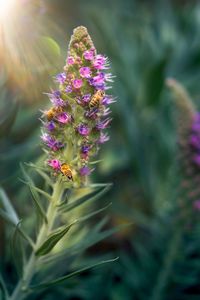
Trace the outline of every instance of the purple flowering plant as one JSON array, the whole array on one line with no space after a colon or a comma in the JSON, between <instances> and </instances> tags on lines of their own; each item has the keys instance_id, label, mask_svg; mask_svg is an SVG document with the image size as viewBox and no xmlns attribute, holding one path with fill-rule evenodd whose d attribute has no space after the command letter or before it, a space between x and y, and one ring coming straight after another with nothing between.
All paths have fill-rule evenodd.
<instances>
[{"instance_id":1,"label":"purple flowering plant","mask_svg":"<svg viewBox=\"0 0 200 300\"><path fill-rule=\"evenodd\" d=\"M86 28L82 27L78 27L74 31L69 47L68 54L64 70L54 78L59 85L58 90L48 93L52 106L49 111L44 112L43 117L42 141L48 154L47 164L56 176L62 173L62 164L66 163L69 167L72 173L74 183L78 185L82 184L91 172L90 161L98 152L100 145L109 140L109 136L104 132L111 122L109 105L114 101L113 97L106 92L112 86L108 86L112 81L113 76L106 71L109 69L109 62L107 57L101 54L97 54L96 50ZM51 162L57 160L57 169ZM97 95L101 91L101 96Z\"/></svg>"},{"instance_id":2,"label":"purple flowering plant","mask_svg":"<svg viewBox=\"0 0 200 300\"><path fill-rule=\"evenodd\" d=\"M184 193L184 198L183 196L180 204L190 210L192 214L196 212L200 211L200 191L198 182L200 177L200 113L196 109L186 90L174 79L170 79L166 82L173 92L175 96L176 104L178 112L178 133L179 155L180 158L179 161L181 169L181 184L180 182L181 189Z\"/></svg>"},{"instance_id":3,"label":"purple flowering plant","mask_svg":"<svg viewBox=\"0 0 200 300\"><path fill-rule=\"evenodd\" d=\"M73 240L75 233L77 244L74 251L79 255L85 249L91 245L91 241L101 240L105 235L105 230L101 230L102 225L98 227L100 231L92 233L85 232L81 224L106 209L109 205L97 210L87 212L85 216L72 210L87 202L97 200L110 188L111 184L92 184L87 179L93 170L94 163L93 158L98 152L101 145L110 139L106 130L109 126L111 121L109 107L114 101L113 97L106 92L111 87L107 84L112 82L112 75L108 73L109 63L106 56L97 53L92 41L85 27L79 26L74 31L70 43L64 71L54 77L58 85L57 89L47 93L51 103L51 107L43 112L42 119L42 129L41 140L45 154L42 158L42 164L28 164L43 180L45 184L45 189L37 187L26 168L22 165L22 171L27 185L31 193L39 222L36 237L29 236L21 226L21 222L4 191L0 188L0 195L5 211L1 215L14 226L16 232L23 240L25 251L21 252L22 259L15 255L20 272L20 277L15 287L7 289L6 284L3 284L4 299L15 300L29 299L30 295L36 291L38 296L40 290L64 282L71 277L94 266L113 261L113 259L97 263L76 271L72 270L73 260L71 257L71 263L65 264L68 253L64 248L71 243L70 236L71 227L77 226L78 230L73 231ZM57 262L56 257L59 257L59 276L56 277L55 271ZM0 287L2 282L0 275Z\"/></svg>"}]
</instances>

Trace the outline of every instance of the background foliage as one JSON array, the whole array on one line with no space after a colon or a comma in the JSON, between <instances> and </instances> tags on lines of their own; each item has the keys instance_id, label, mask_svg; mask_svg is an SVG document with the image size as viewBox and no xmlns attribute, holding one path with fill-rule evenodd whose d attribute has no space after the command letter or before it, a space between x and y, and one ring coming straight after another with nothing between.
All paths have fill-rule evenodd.
<instances>
[{"instance_id":1,"label":"background foliage","mask_svg":"<svg viewBox=\"0 0 200 300\"><path fill-rule=\"evenodd\" d=\"M176 171L176 135L174 105L164 83L167 77L174 77L187 87L197 107L199 106L200 54L200 4L196 1L137 1L131 0L81 1L61 0L57 1L45 0L37 5L30 1L31 13L39 14L38 25L34 27L38 48L38 59L32 64L27 59L25 71L20 81L12 74L20 71L21 66L13 63L11 69L8 58L1 56L0 97L0 145L1 183L21 215L28 216L27 227L34 222L31 218L32 205L27 201L27 190L17 178L22 176L19 166L20 162L35 161L41 153L39 142L39 108L47 106L47 98L42 92L48 91L52 83L51 78L64 64L69 38L73 28L81 24L87 27L99 52L107 54L110 59L113 73L116 77L114 85L114 94L117 98L117 103L113 105L113 123L110 129L111 141L101 150L100 157L101 161L93 175L93 182L113 182L113 188L100 201L107 203L112 198L111 213L108 228L128 222L132 224L89 249L79 260L85 263L110 253L120 257L118 262L84 274L63 285L44 292L41 299L51 300L58 296L62 299L109 299L113 300L132 299L186 299L190 300L198 299L200 292L198 283L200 278L199 237L199 215L195 216L195 221L185 229L182 222L177 221L180 213L177 202L177 189L178 179ZM4 224L1 220L0 235L1 267L6 277L15 277L12 260L7 249L7 240L11 232L4 229ZM22 31L21 41L26 43L26 38Z\"/></svg>"}]
</instances>

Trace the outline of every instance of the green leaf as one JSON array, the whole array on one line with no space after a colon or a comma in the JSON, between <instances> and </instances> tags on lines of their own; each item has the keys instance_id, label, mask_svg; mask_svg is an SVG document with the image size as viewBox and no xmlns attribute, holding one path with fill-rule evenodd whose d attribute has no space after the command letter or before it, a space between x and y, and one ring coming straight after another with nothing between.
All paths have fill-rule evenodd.
<instances>
[{"instance_id":1,"label":"green leaf","mask_svg":"<svg viewBox=\"0 0 200 300\"><path fill-rule=\"evenodd\" d=\"M104 211L109 208L112 204L113 203L109 203L108 205L102 208L90 213L83 217L79 217L81 218L77 219L77 223L80 223L85 221L98 214Z\"/></svg>"},{"instance_id":2,"label":"green leaf","mask_svg":"<svg viewBox=\"0 0 200 300\"><path fill-rule=\"evenodd\" d=\"M47 182L50 187L51 185L52 187L53 183L50 177L46 174L45 170L47 170L43 167L37 166L36 164L30 163L25 163L27 166L33 168L45 181L46 184ZM44 159L45 161L45 158Z\"/></svg>"},{"instance_id":3,"label":"green leaf","mask_svg":"<svg viewBox=\"0 0 200 300\"><path fill-rule=\"evenodd\" d=\"M14 263L19 277L22 277L23 273L24 258L25 256L24 250L21 239L21 233L19 237L20 230L19 232L19 230L22 221L20 221L15 228L14 231L11 241L11 251Z\"/></svg>"},{"instance_id":4,"label":"green leaf","mask_svg":"<svg viewBox=\"0 0 200 300\"><path fill-rule=\"evenodd\" d=\"M46 288L52 286L54 286L58 284L62 284L64 282L68 279L78 275L84 272L92 269L96 267L100 266L104 264L111 263L116 261L120 258L118 257L116 258L107 260L96 263L87 267L82 268L67 275L59 278L55 280L46 283L38 284L40 285L30 286L31 290L32 289Z\"/></svg>"},{"instance_id":5,"label":"green leaf","mask_svg":"<svg viewBox=\"0 0 200 300\"><path fill-rule=\"evenodd\" d=\"M41 42L42 46L44 46L47 50L48 48L48 52L52 54L50 55L53 55L53 57L59 57L60 55L60 48L57 42L52 38L48 36L44 36L41 38Z\"/></svg>"},{"instance_id":6,"label":"green leaf","mask_svg":"<svg viewBox=\"0 0 200 300\"><path fill-rule=\"evenodd\" d=\"M60 211L64 213L64 212L68 212L73 209L81 205L86 202L91 201L95 201L97 200L105 194L110 189L111 185L109 184L105 186L104 184L103 189L104 190L97 191L93 191L88 194L71 201L70 203L67 203L63 205L61 204L59 208ZM102 187L98 187L98 189L101 188L103 188Z\"/></svg>"},{"instance_id":7,"label":"green leaf","mask_svg":"<svg viewBox=\"0 0 200 300\"><path fill-rule=\"evenodd\" d=\"M0 299L2 300L6 300L8 297L8 291L7 291L5 283L3 278L0 273Z\"/></svg>"},{"instance_id":8,"label":"green leaf","mask_svg":"<svg viewBox=\"0 0 200 300\"><path fill-rule=\"evenodd\" d=\"M70 224L60 229L59 229L51 234L49 236L44 243L40 246L38 250L36 250L36 256L41 256L46 254L50 252L54 247L64 236L74 224L77 224L83 222L100 213L108 208L111 204L111 203L106 206L87 215L76 220Z\"/></svg>"},{"instance_id":9,"label":"green leaf","mask_svg":"<svg viewBox=\"0 0 200 300\"><path fill-rule=\"evenodd\" d=\"M29 188L33 190L34 190L42 195L46 196L44 197L47 198L48 200L52 200L52 196L50 195L46 192L39 188L34 185L31 185L30 182L25 181L21 179L19 180L21 181L25 184L28 185ZM39 197L38 198L39 200Z\"/></svg>"},{"instance_id":10,"label":"green leaf","mask_svg":"<svg viewBox=\"0 0 200 300\"><path fill-rule=\"evenodd\" d=\"M10 218L9 214L1 209L0 210L0 215L4 220L4 221L13 226L16 228L16 227L18 223L17 224L12 220L14 219ZM34 248L34 244L31 238L19 227L17 227L17 229L23 238L30 244L32 248Z\"/></svg>"},{"instance_id":11,"label":"green leaf","mask_svg":"<svg viewBox=\"0 0 200 300\"><path fill-rule=\"evenodd\" d=\"M44 210L43 211L43 207L41 206L39 197L37 195L31 185L29 185L29 187L31 194L33 200L38 214L47 225L48 222L47 217Z\"/></svg>"},{"instance_id":12,"label":"green leaf","mask_svg":"<svg viewBox=\"0 0 200 300\"><path fill-rule=\"evenodd\" d=\"M27 173L22 165L21 166L21 167L23 174L27 181L28 182L25 182L29 187L31 194L33 200L36 208L37 213L45 223L49 223L48 222L45 211L40 203L40 198L37 192L36 193L36 188L34 184L32 179L31 178Z\"/></svg>"},{"instance_id":13,"label":"green leaf","mask_svg":"<svg viewBox=\"0 0 200 300\"><path fill-rule=\"evenodd\" d=\"M13 224L17 225L19 223L19 219L15 210L11 203L11 202L5 192L1 187L0 189L0 199L2 200L2 204L3 204L5 210L9 217L9 219L11 219Z\"/></svg>"},{"instance_id":14,"label":"green leaf","mask_svg":"<svg viewBox=\"0 0 200 300\"><path fill-rule=\"evenodd\" d=\"M41 256L46 254L50 252L54 247L64 236L69 230L76 222L75 220L73 223L67 225L62 228L57 230L51 234L49 236L43 244L35 251L36 256Z\"/></svg>"}]
</instances>

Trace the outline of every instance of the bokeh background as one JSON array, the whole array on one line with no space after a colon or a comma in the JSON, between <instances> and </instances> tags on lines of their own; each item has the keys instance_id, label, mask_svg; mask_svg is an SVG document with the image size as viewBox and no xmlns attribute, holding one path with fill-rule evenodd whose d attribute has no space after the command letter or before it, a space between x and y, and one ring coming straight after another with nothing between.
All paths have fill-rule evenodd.
<instances>
[{"instance_id":1,"label":"bokeh background","mask_svg":"<svg viewBox=\"0 0 200 300\"><path fill-rule=\"evenodd\" d=\"M112 109L113 122L109 130L110 141L102 147L99 156L100 162L92 176L93 182L113 182L113 188L99 201L106 202L112 200L112 206L109 213L109 228L129 224L102 242L90 248L83 259L89 259L109 253L121 258L110 266L105 266L76 278L75 283L52 289L36 299L51 300L59 296L62 299L103 299L114 300L161 299L194 300L200 297L199 282L200 278L199 237L196 233L195 240L185 237L183 251L178 252L170 266L164 258L170 243L170 236L176 229L172 218L176 204L176 176L174 170L176 159L176 130L175 109L170 94L165 85L165 78L173 77L180 81L189 91L198 109L200 94L200 1L130 0L103 0L99 1L79 0L15 0L14 8L10 6L7 15L0 14L0 181L20 214L29 218L27 225L31 224L31 208L25 189L19 179L21 175L19 162L35 162L42 153L39 140L40 132L40 111L48 105L48 99L45 93L54 85L52 77L62 70L67 52L67 47L73 28L80 25L86 26L99 52L107 55L111 62L112 73L116 76L113 86L113 95L118 98ZM6 250L7 235L1 220L0 247L3 272L13 277L12 265ZM160 295L153 297L159 278L164 282L164 288ZM195 249L193 256L187 256L186 248Z\"/></svg>"}]
</instances>

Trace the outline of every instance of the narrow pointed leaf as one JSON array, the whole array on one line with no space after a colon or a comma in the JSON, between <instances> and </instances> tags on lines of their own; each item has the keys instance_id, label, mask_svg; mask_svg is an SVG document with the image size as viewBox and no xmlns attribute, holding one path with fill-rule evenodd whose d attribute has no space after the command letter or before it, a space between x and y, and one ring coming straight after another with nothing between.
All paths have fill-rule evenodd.
<instances>
[{"instance_id":1,"label":"narrow pointed leaf","mask_svg":"<svg viewBox=\"0 0 200 300\"><path fill-rule=\"evenodd\" d=\"M34 202L36 209L36 210L38 214L45 223L49 223L48 222L46 215L42 206L40 203L40 198L38 194L34 188L33 189L34 184L32 179L31 178L27 173L22 165L21 164L21 168L24 176L27 181L28 182L25 182L28 186L30 190L32 198Z\"/></svg>"},{"instance_id":2,"label":"narrow pointed leaf","mask_svg":"<svg viewBox=\"0 0 200 300\"><path fill-rule=\"evenodd\" d=\"M39 248L36 252L36 256L41 256L46 254L50 252L54 247L64 236L69 230L76 222L75 220L74 222L68 225L63 228L56 231L49 235L49 236L46 240Z\"/></svg>"},{"instance_id":3,"label":"narrow pointed leaf","mask_svg":"<svg viewBox=\"0 0 200 300\"><path fill-rule=\"evenodd\" d=\"M98 191L93 191L90 193L79 198L78 198L71 202L66 204L65 205L60 207L61 212L68 212L73 209L81 205L86 202L91 201L95 201L97 200L105 194L110 189L111 185L106 185L108 186L104 186L102 190Z\"/></svg>"},{"instance_id":4,"label":"narrow pointed leaf","mask_svg":"<svg viewBox=\"0 0 200 300\"><path fill-rule=\"evenodd\" d=\"M61 284L67 280L84 272L92 269L96 267L100 266L104 264L111 263L116 261L120 258L118 257L116 258L107 260L96 263L87 267L82 268L67 275L59 278L55 280L45 283L33 286L30 286L31 289L48 288L46 287L54 286L60 284Z\"/></svg>"},{"instance_id":5,"label":"narrow pointed leaf","mask_svg":"<svg viewBox=\"0 0 200 300\"><path fill-rule=\"evenodd\" d=\"M83 217L80 217L78 220L77 218L77 223L80 223L85 221L102 212L109 208L112 204L113 203L109 203L108 205L102 208L90 213Z\"/></svg>"},{"instance_id":6,"label":"narrow pointed leaf","mask_svg":"<svg viewBox=\"0 0 200 300\"><path fill-rule=\"evenodd\" d=\"M29 186L30 189L34 190L42 195L44 195L46 199L47 198L48 200L52 200L52 196L48 194L48 193L39 188L34 185L32 185L28 182L23 180L21 180L22 182ZM36 198L39 199L39 197ZM36 194L35 195L36 197Z\"/></svg>"},{"instance_id":7,"label":"narrow pointed leaf","mask_svg":"<svg viewBox=\"0 0 200 300\"><path fill-rule=\"evenodd\" d=\"M48 223L48 221L45 213L40 203L36 194L31 186L29 185L30 190L32 197L33 200L35 204L35 206L37 210L37 211L46 224Z\"/></svg>"},{"instance_id":8,"label":"narrow pointed leaf","mask_svg":"<svg viewBox=\"0 0 200 300\"><path fill-rule=\"evenodd\" d=\"M1 275L0 273L0 299L2 300L6 300L8 297L8 292L6 288L6 286L4 280Z\"/></svg>"},{"instance_id":9,"label":"narrow pointed leaf","mask_svg":"<svg viewBox=\"0 0 200 300\"><path fill-rule=\"evenodd\" d=\"M17 224L13 221L14 220L10 218L9 214L4 211L1 208L0 211L0 215L4 220L4 221L13 226L16 228ZM21 235L28 243L28 245L29 243L31 247L34 248L34 244L32 240L22 229L18 227L17 229Z\"/></svg>"},{"instance_id":10,"label":"narrow pointed leaf","mask_svg":"<svg viewBox=\"0 0 200 300\"><path fill-rule=\"evenodd\" d=\"M19 219L15 210L11 203L11 202L5 192L1 187L0 190L0 198L4 207L4 208L6 212L12 220L15 225L17 225L19 221Z\"/></svg>"},{"instance_id":11,"label":"narrow pointed leaf","mask_svg":"<svg viewBox=\"0 0 200 300\"><path fill-rule=\"evenodd\" d=\"M26 163L26 165L32 168L34 168L34 170L46 181L44 182L48 183L51 187L53 183L49 176L46 174L45 169L46 168L40 167L32 163Z\"/></svg>"},{"instance_id":12,"label":"narrow pointed leaf","mask_svg":"<svg viewBox=\"0 0 200 300\"><path fill-rule=\"evenodd\" d=\"M19 237L19 229L21 225L21 219L20 221L15 228L14 231L11 241L11 251L13 259L16 269L17 272L19 277L22 277L23 273L24 254L23 248L21 242L21 238L20 240L21 234Z\"/></svg>"}]
</instances>

